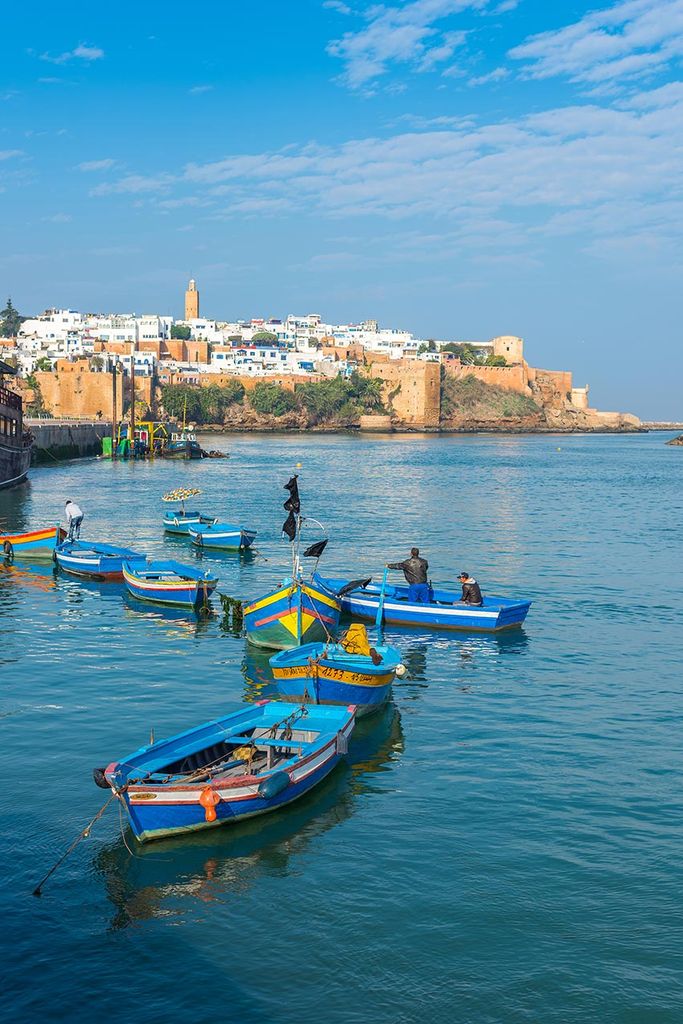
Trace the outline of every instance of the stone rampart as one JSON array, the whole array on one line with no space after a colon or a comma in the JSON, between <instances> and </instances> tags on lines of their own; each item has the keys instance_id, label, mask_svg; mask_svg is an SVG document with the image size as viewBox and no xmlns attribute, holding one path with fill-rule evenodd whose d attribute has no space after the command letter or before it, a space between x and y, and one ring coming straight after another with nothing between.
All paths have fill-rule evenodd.
<instances>
[{"instance_id":1,"label":"stone rampart","mask_svg":"<svg viewBox=\"0 0 683 1024\"><path fill-rule=\"evenodd\" d=\"M527 368L525 364L519 364L507 366L495 366L462 364L459 360L448 360L443 363L444 371L455 379L473 376L487 384L529 396L531 392L528 383Z\"/></svg>"},{"instance_id":2,"label":"stone rampart","mask_svg":"<svg viewBox=\"0 0 683 1024\"><path fill-rule=\"evenodd\" d=\"M440 376L441 368L440 363L414 360L398 360L387 362L380 360L369 363L365 368L369 376L384 380L383 397L385 405L390 406L397 419L404 425L416 428L438 428L440 421Z\"/></svg>"}]
</instances>

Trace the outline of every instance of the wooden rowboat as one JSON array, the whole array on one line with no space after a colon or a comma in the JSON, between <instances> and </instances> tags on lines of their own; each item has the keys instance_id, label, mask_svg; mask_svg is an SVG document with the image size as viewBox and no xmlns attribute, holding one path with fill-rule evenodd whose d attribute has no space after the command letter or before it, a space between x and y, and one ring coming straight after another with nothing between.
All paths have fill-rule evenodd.
<instances>
[{"instance_id":1,"label":"wooden rowboat","mask_svg":"<svg viewBox=\"0 0 683 1024\"><path fill-rule=\"evenodd\" d=\"M147 565L146 555L136 551L103 543L76 540L63 542L55 549L55 559L62 570L73 575L100 580L123 580L123 562L126 561L130 566L142 569Z\"/></svg>"},{"instance_id":2,"label":"wooden rowboat","mask_svg":"<svg viewBox=\"0 0 683 1024\"><path fill-rule=\"evenodd\" d=\"M0 534L0 547L5 557L14 558L18 557L51 559L56 547L66 536L66 531L58 525L50 527L19 534Z\"/></svg>"},{"instance_id":3,"label":"wooden rowboat","mask_svg":"<svg viewBox=\"0 0 683 1024\"><path fill-rule=\"evenodd\" d=\"M208 599L217 586L218 580L209 571L203 572L175 561L150 561L144 568L125 561L122 568L124 582L129 592L138 599L151 602L184 607L197 607L208 602Z\"/></svg>"},{"instance_id":4,"label":"wooden rowboat","mask_svg":"<svg viewBox=\"0 0 683 1024\"><path fill-rule=\"evenodd\" d=\"M408 586L386 586L384 593L383 610L383 620L386 624L419 627L433 629L497 632L522 626L531 605L529 600L498 597L485 597L481 606L466 605L460 601L459 594L439 589L433 589L431 603L418 603L408 602ZM367 580L341 594L342 611L357 618L375 619L379 608L382 587ZM349 587L349 581L344 579L324 577L315 574L312 580L332 595L337 595Z\"/></svg>"},{"instance_id":5,"label":"wooden rowboat","mask_svg":"<svg viewBox=\"0 0 683 1024\"><path fill-rule=\"evenodd\" d=\"M134 835L142 842L219 826L281 808L307 793L331 772L346 751L355 721L355 707L305 707L273 701L263 701L148 746L93 773L97 784L116 793L126 808Z\"/></svg>"},{"instance_id":6,"label":"wooden rowboat","mask_svg":"<svg viewBox=\"0 0 683 1024\"><path fill-rule=\"evenodd\" d=\"M280 652L272 656L269 661L278 692L286 700L317 704L355 704L358 717L376 710L384 704L389 697L393 680L401 663L401 654L398 648L382 644L370 647L365 626L353 623L340 642L310 643L294 649Z\"/></svg>"},{"instance_id":7,"label":"wooden rowboat","mask_svg":"<svg viewBox=\"0 0 683 1024\"><path fill-rule=\"evenodd\" d=\"M188 531L193 544L200 548L205 548L229 550L237 550L250 548L257 534L257 531L230 524L214 522L208 525L190 525Z\"/></svg>"}]
</instances>

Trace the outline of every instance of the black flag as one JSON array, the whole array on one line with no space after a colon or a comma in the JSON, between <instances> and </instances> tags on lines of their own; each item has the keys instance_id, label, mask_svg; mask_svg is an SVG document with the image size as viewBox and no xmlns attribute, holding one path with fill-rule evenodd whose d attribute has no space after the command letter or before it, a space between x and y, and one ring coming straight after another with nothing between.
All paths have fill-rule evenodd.
<instances>
[{"instance_id":1,"label":"black flag","mask_svg":"<svg viewBox=\"0 0 683 1024\"><path fill-rule=\"evenodd\" d=\"M320 558L328 543L327 539L314 543L307 548L303 553L303 557L310 557L318 559Z\"/></svg>"},{"instance_id":2,"label":"black flag","mask_svg":"<svg viewBox=\"0 0 683 1024\"><path fill-rule=\"evenodd\" d=\"M289 490L290 496L284 504L285 510L295 513L299 513L300 509L300 502L297 479L297 475L295 475L284 485L284 489Z\"/></svg>"},{"instance_id":3,"label":"black flag","mask_svg":"<svg viewBox=\"0 0 683 1024\"><path fill-rule=\"evenodd\" d=\"M290 542L295 540L297 528L297 523L295 515L293 511L290 511L288 516L282 527L282 532L289 538Z\"/></svg>"}]
</instances>

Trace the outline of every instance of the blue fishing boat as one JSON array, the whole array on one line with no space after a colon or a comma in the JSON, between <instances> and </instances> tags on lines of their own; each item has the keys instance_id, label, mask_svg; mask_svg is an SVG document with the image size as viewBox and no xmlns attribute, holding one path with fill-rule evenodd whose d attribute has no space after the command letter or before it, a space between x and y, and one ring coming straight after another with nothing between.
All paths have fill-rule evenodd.
<instances>
[{"instance_id":1,"label":"blue fishing boat","mask_svg":"<svg viewBox=\"0 0 683 1024\"><path fill-rule=\"evenodd\" d=\"M235 525L213 521L210 525L190 525L188 531L193 544L200 548L230 550L240 550L250 548L258 532Z\"/></svg>"},{"instance_id":2,"label":"blue fishing boat","mask_svg":"<svg viewBox=\"0 0 683 1024\"><path fill-rule=\"evenodd\" d=\"M218 580L211 573L173 561L150 561L143 567L124 561L122 569L124 581L129 592L135 597L145 601L184 607L197 607L208 603L208 599L217 586Z\"/></svg>"},{"instance_id":3,"label":"blue fishing boat","mask_svg":"<svg viewBox=\"0 0 683 1024\"><path fill-rule=\"evenodd\" d=\"M207 516L197 511L187 511L185 507L185 501L201 494L200 488L177 488L163 495L162 499L164 502L178 504L179 508L166 512L163 518L163 525L166 532L183 535L187 535L191 527L207 526L217 522L215 517Z\"/></svg>"},{"instance_id":4,"label":"blue fishing boat","mask_svg":"<svg viewBox=\"0 0 683 1024\"><path fill-rule=\"evenodd\" d=\"M207 527L212 525L217 522L217 518L204 515L198 511L194 511L172 510L174 511L165 512L163 518L163 525L166 532L175 534L188 535L191 528Z\"/></svg>"},{"instance_id":5,"label":"blue fishing boat","mask_svg":"<svg viewBox=\"0 0 683 1024\"><path fill-rule=\"evenodd\" d=\"M0 549L5 557L12 559L18 557L51 559L57 546L66 536L66 531L58 525L19 534L0 533Z\"/></svg>"},{"instance_id":6,"label":"blue fishing boat","mask_svg":"<svg viewBox=\"0 0 683 1024\"><path fill-rule=\"evenodd\" d=\"M55 550L55 559L62 570L73 575L99 580L123 580L123 562L126 561L132 567L141 569L147 565L147 559L144 554L133 550L98 542L76 540L62 542Z\"/></svg>"},{"instance_id":7,"label":"blue fishing boat","mask_svg":"<svg viewBox=\"0 0 683 1024\"><path fill-rule=\"evenodd\" d=\"M384 704L389 696L394 678L401 663L401 652L395 647L379 643L371 648L365 626L354 622L338 642L304 644L296 649L283 651L272 656L269 662L279 694L286 700L317 704L355 704L358 717L376 710Z\"/></svg>"},{"instance_id":8,"label":"blue fishing boat","mask_svg":"<svg viewBox=\"0 0 683 1024\"><path fill-rule=\"evenodd\" d=\"M97 784L114 792L126 807L133 832L140 842L211 828L269 812L300 798L325 778L347 752L349 739L355 724L355 707L304 707L265 700L148 746L93 773Z\"/></svg>"},{"instance_id":9,"label":"blue fishing boat","mask_svg":"<svg viewBox=\"0 0 683 1024\"><path fill-rule=\"evenodd\" d=\"M434 629L497 632L522 626L531 605L529 600L498 597L484 597L481 607L461 603L459 594L439 589L432 590L430 603L413 603L408 601L408 587L388 585L385 589L383 603L383 620L386 624ZM357 618L376 619L382 596L382 585L372 583L371 579L352 581L340 578L322 577L315 573L312 581L332 595L338 595L344 612Z\"/></svg>"},{"instance_id":10,"label":"blue fishing boat","mask_svg":"<svg viewBox=\"0 0 683 1024\"><path fill-rule=\"evenodd\" d=\"M277 650L299 647L303 642L328 641L337 629L341 612L341 603L336 595L312 581L305 580L299 554L302 525L306 521L301 515L297 478L295 474L284 487L290 494L283 506L289 514L281 530L292 543L292 573L274 590L244 607L244 622L247 638L252 644ZM302 557L314 558L316 567L328 541L324 539L311 545L302 552ZM310 520L319 528L317 520Z\"/></svg>"}]
</instances>

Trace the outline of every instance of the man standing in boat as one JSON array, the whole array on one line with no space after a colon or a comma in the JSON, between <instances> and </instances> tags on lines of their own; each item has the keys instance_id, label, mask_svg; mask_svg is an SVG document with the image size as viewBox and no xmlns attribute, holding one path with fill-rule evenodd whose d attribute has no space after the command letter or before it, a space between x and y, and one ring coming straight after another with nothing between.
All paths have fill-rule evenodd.
<instances>
[{"instance_id":1,"label":"man standing in boat","mask_svg":"<svg viewBox=\"0 0 683 1024\"><path fill-rule=\"evenodd\" d=\"M418 548L413 547L410 554L410 558L400 563L388 563L386 568L402 570L408 585L408 600L413 603L430 603L430 589L427 582L428 561L420 557Z\"/></svg>"},{"instance_id":2,"label":"man standing in boat","mask_svg":"<svg viewBox=\"0 0 683 1024\"><path fill-rule=\"evenodd\" d=\"M462 586L462 590L461 603L467 604L473 606L481 606L483 602L482 594L479 585L475 579L471 578L467 572L462 572L459 577L460 582Z\"/></svg>"},{"instance_id":3,"label":"man standing in boat","mask_svg":"<svg viewBox=\"0 0 683 1024\"><path fill-rule=\"evenodd\" d=\"M69 540L79 539L81 526L84 517L84 513L77 504L69 499L65 503L65 513Z\"/></svg>"}]
</instances>

